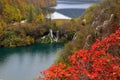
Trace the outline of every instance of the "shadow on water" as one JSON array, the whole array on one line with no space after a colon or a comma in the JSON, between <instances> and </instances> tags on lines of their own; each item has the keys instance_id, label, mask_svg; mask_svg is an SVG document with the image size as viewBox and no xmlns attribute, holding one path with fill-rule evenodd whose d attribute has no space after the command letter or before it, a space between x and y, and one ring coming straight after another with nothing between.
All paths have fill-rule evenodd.
<instances>
[{"instance_id":1,"label":"shadow on water","mask_svg":"<svg viewBox=\"0 0 120 80\"><path fill-rule=\"evenodd\" d=\"M35 44L28 46L24 47L10 48L3 48L5 47L0 48L0 64L2 62L3 63L6 58L11 55L16 54L20 55L21 56L25 54L28 54L34 56L36 54L40 53L41 54L42 52L42 55L51 54L48 52L54 51L52 50L58 49L62 47L63 47L64 44L57 43L53 43L51 44Z\"/></svg>"},{"instance_id":2,"label":"shadow on water","mask_svg":"<svg viewBox=\"0 0 120 80\"><path fill-rule=\"evenodd\" d=\"M77 18L81 15L82 15L85 10L86 9L57 9L59 10L55 10L58 12L64 14L62 15L67 15L68 17Z\"/></svg>"},{"instance_id":3,"label":"shadow on water","mask_svg":"<svg viewBox=\"0 0 120 80\"><path fill-rule=\"evenodd\" d=\"M0 79L5 80L33 80L39 73L41 71L45 69L46 69L53 64L57 54L56 54L58 50L62 48L64 45L65 44L55 43L53 44L35 44L28 46L24 47L10 48L0 48Z\"/></svg>"}]
</instances>

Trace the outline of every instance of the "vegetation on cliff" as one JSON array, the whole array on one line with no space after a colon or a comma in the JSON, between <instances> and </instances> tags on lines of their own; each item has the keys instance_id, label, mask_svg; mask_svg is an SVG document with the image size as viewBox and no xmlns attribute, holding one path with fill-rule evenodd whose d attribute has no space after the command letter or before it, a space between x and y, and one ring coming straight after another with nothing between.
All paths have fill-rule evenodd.
<instances>
[{"instance_id":1,"label":"vegetation on cliff","mask_svg":"<svg viewBox=\"0 0 120 80\"><path fill-rule=\"evenodd\" d=\"M69 66L60 62L60 63L52 65L50 68L42 72L44 75L44 80L89 80L87 79L94 80L119 80L120 78L120 56L118 56L120 51L114 51L111 48L112 47L120 47L120 30L119 28L116 32L105 38L100 41L101 40L97 40L92 46L89 50L80 50L74 53L73 55L69 56L68 57L70 63ZM113 54L117 55L115 56L111 55ZM111 50L113 51L111 52L110 52Z\"/></svg>"},{"instance_id":2,"label":"vegetation on cliff","mask_svg":"<svg viewBox=\"0 0 120 80\"><path fill-rule=\"evenodd\" d=\"M86 79L95 80L119 80L120 78L120 44L120 28L119 30L120 24L119 25L120 21L120 1L118 0L102 0L100 3L92 5L92 6L88 8L84 14L78 19L73 20L77 23L79 23L80 29L73 35L75 36L72 41L68 42L63 50L59 51L58 55L59 55L56 61L57 64L53 64L50 68L44 71L43 70L44 78L46 80L52 79L55 80L88 80Z\"/></svg>"},{"instance_id":3,"label":"vegetation on cliff","mask_svg":"<svg viewBox=\"0 0 120 80\"><path fill-rule=\"evenodd\" d=\"M0 34L0 46L7 47L13 47L29 45L36 42L46 43L50 43L54 41L55 42L65 42L68 40L72 40L72 37L70 36L73 36L75 32L75 30L72 30L73 25L71 28L67 27L72 25L68 23L72 22L70 21L66 23L65 22L60 25L58 25L59 23L53 20L52 22L51 20L46 18L46 16L50 14L50 13L54 11L55 10L49 10L49 6L57 5L56 4L56 0L21 0L16 0L12 1L6 0L1 0L0 3Z\"/></svg>"},{"instance_id":4,"label":"vegetation on cliff","mask_svg":"<svg viewBox=\"0 0 120 80\"><path fill-rule=\"evenodd\" d=\"M56 4L56 1L54 0L35 0L37 1L29 0L17 0L11 1L7 0L3 0L1 1L0 2L0 34L0 46L5 47L11 47L24 46L32 44L36 42L44 43L59 42L66 42L73 39L75 32L80 30L81 28L81 26L78 20L73 20L75 19L69 20L51 20L45 17L47 16L55 10L52 9L48 7Z\"/></svg>"},{"instance_id":5,"label":"vegetation on cliff","mask_svg":"<svg viewBox=\"0 0 120 80\"><path fill-rule=\"evenodd\" d=\"M94 42L95 42L97 38L98 39L100 40L104 38L112 33L114 33L120 26L120 15L119 17L120 13L119 11L120 7L120 5L119 7L120 3L119 0L102 0L100 3L96 4L94 4L88 8L82 16L80 16L80 18L74 20L78 23L79 23L79 26L81 26L80 30L77 31L75 35L76 36L75 39L69 42L65 45L64 50L59 51L59 56L57 60L56 59L56 63L60 61L62 61L64 63L68 64L69 62L69 61L66 57L72 54L78 50L81 49L89 49Z\"/></svg>"}]
</instances>

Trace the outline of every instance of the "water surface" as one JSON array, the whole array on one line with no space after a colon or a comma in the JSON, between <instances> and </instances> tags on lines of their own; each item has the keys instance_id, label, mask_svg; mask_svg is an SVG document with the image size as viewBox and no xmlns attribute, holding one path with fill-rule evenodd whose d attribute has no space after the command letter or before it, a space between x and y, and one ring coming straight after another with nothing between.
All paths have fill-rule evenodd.
<instances>
[{"instance_id":1,"label":"water surface","mask_svg":"<svg viewBox=\"0 0 120 80\"><path fill-rule=\"evenodd\" d=\"M63 18L66 18L64 19L77 18L83 14L86 9L87 8L94 3L96 3L100 0L57 0L57 6L55 8L57 13L61 14L62 15L67 16ZM60 18L59 15L54 15L56 20L58 18L59 19Z\"/></svg>"},{"instance_id":2,"label":"water surface","mask_svg":"<svg viewBox=\"0 0 120 80\"><path fill-rule=\"evenodd\" d=\"M12 48L0 48L0 80L32 80L38 75L40 71L46 69L52 65L50 64L53 64L57 54L56 54L59 49L63 47L63 44L37 44L33 45L24 47Z\"/></svg>"}]
</instances>

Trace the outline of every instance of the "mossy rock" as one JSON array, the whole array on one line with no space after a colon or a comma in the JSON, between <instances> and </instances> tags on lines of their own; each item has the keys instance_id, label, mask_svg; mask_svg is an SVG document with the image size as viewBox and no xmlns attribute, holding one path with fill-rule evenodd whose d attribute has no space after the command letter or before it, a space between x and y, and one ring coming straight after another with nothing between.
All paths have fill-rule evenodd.
<instances>
[{"instance_id":1,"label":"mossy rock","mask_svg":"<svg viewBox=\"0 0 120 80\"><path fill-rule=\"evenodd\" d=\"M94 11L96 8L97 7L101 5L98 4L95 4L91 5L88 9L87 8L85 12L81 17L84 19L86 19L86 24L89 24L93 21Z\"/></svg>"},{"instance_id":2,"label":"mossy rock","mask_svg":"<svg viewBox=\"0 0 120 80\"><path fill-rule=\"evenodd\" d=\"M43 38L38 39L37 42L42 43L51 43L51 38L53 42L53 40L52 37L49 35L48 35Z\"/></svg>"},{"instance_id":3,"label":"mossy rock","mask_svg":"<svg viewBox=\"0 0 120 80\"><path fill-rule=\"evenodd\" d=\"M59 42L67 42L68 41L66 37L61 37L59 40Z\"/></svg>"}]
</instances>

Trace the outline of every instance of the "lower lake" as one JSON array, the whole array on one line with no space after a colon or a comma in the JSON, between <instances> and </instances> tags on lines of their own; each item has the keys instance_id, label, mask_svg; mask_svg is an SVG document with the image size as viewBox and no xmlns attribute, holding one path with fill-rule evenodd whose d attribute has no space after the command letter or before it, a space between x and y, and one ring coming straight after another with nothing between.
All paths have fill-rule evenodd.
<instances>
[{"instance_id":1,"label":"lower lake","mask_svg":"<svg viewBox=\"0 0 120 80\"><path fill-rule=\"evenodd\" d=\"M29 46L25 47L11 48L0 48L0 80L34 80L34 79L38 74L39 76L40 71L49 68L47 67L51 67L49 66L54 63L55 59L56 59L57 51L63 47L63 44L36 44Z\"/></svg>"}]
</instances>

